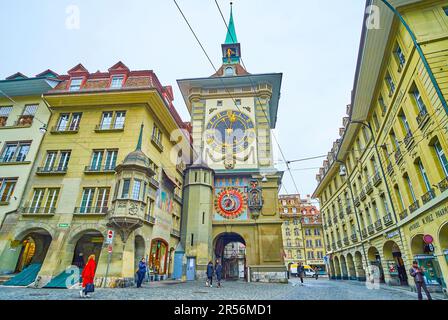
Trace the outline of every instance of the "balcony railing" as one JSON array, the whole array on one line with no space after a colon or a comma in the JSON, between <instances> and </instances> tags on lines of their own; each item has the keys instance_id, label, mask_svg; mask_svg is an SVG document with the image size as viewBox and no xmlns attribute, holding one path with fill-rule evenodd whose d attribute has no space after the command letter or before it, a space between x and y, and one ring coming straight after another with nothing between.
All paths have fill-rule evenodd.
<instances>
[{"instance_id":1,"label":"balcony railing","mask_svg":"<svg viewBox=\"0 0 448 320\"><path fill-rule=\"evenodd\" d=\"M438 185L440 191L443 192L448 189L448 177L446 177L446 178L439 182Z\"/></svg>"},{"instance_id":2,"label":"balcony railing","mask_svg":"<svg viewBox=\"0 0 448 320\"><path fill-rule=\"evenodd\" d=\"M386 227L387 226L388 226L392 224L393 222L392 217L390 213L386 214L383 218L383 221Z\"/></svg>"},{"instance_id":3,"label":"balcony railing","mask_svg":"<svg viewBox=\"0 0 448 320\"><path fill-rule=\"evenodd\" d=\"M163 146L159 138L158 140L154 134L151 138L151 141L156 148L161 152L163 151Z\"/></svg>"},{"instance_id":4,"label":"balcony railing","mask_svg":"<svg viewBox=\"0 0 448 320\"><path fill-rule=\"evenodd\" d=\"M390 175L388 176L392 176L394 173L394 171L392 163L389 163L387 166L387 173Z\"/></svg>"},{"instance_id":5,"label":"balcony railing","mask_svg":"<svg viewBox=\"0 0 448 320\"><path fill-rule=\"evenodd\" d=\"M401 220L405 219L408 215L408 211L409 210L405 209L403 211L399 213L399 216Z\"/></svg>"},{"instance_id":6,"label":"balcony railing","mask_svg":"<svg viewBox=\"0 0 448 320\"><path fill-rule=\"evenodd\" d=\"M414 140L413 135L411 131L408 131L405 137L404 136L404 140L405 146L409 149L411 147L412 143Z\"/></svg>"},{"instance_id":7,"label":"balcony railing","mask_svg":"<svg viewBox=\"0 0 448 320\"><path fill-rule=\"evenodd\" d=\"M396 164L398 165L401 162L402 158L402 154L400 148L397 148L394 154Z\"/></svg>"},{"instance_id":8,"label":"balcony railing","mask_svg":"<svg viewBox=\"0 0 448 320\"><path fill-rule=\"evenodd\" d=\"M412 213L418 209L419 207L419 201L417 200L412 204L411 204L409 208L409 212Z\"/></svg>"},{"instance_id":9,"label":"balcony railing","mask_svg":"<svg viewBox=\"0 0 448 320\"><path fill-rule=\"evenodd\" d=\"M74 209L75 214L108 214L106 213L110 210L109 209L108 207L89 207L83 206L85 207L80 206L82 207L75 207L75 211Z\"/></svg>"},{"instance_id":10,"label":"balcony railing","mask_svg":"<svg viewBox=\"0 0 448 320\"><path fill-rule=\"evenodd\" d=\"M158 187L159 189L159 182L155 179L151 177L150 177L148 181L150 182L148 183L157 189Z\"/></svg>"},{"instance_id":11,"label":"balcony railing","mask_svg":"<svg viewBox=\"0 0 448 320\"><path fill-rule=\"evenodd\" d=\"M383 220L379 219L375 222L375 229L378 231L383 229L382 221Z\"/></svg>"},{"instance_id":12,"label":"balcony railing","mask_svg":"<svg viewBox=\"0 0 448 320\"><path fill-rule=\"evenodd\" d=\"M19 164L25 162L25 160L26 156L21 159L18 159L18 157L7 156L9 157L0 157L0 163L2 163L7 164L5 163L14 164Z\"/></svg>"},{"instance_id":13,"label":"balcony railing","mask_svg":"<svg viewBox=\"0 0 448 320\"><path fill-rule=\"evenodd\" d=\"M54 207L23 207L19 209L20 212L24 214L54 214L56 210L56 208Z\"/></svg>"},{"instance_id":14,"label":"balcony railing","mask_svg":"<svg viewBox=\"0 0 448 320\"><path fill-rule=\"evenodd\" d=\"M373 190L373 186L371 181L369 181L366 185L365 190L367 194L370 194Z\"/></svg>"},{"instance_id":15,"label":"balcony railing","mask_svg":"<svg viewBox=\"0 0 448 320\"><path fill-rule=\"evenodd\" d=\"M15 121L14 126L22 127L31 126L33 122L34 116L30 115L21 115L23 116L19 116L17 120Z\"/></svg>"},{"instance_id":16,"label":"balcony railing","mask_svg":"<svg viewBox=\"0 0 448 320\"><path fill-rule=\"evenodd\" d=\"M366 199L366 195L365 190L362 190L360 193L359 197L361 201L365 200Z\"/></svg>"},{"instance_id":17,"label":"balcony railing","mask_svg":"<svg viewBox=\"0 0 448 320\"><path fill-rule=\"evenodd\" d=\"M348 215L352 212L351 205L348 204L346 207L346 214Z\"/></svg>"},{"instance_id":18,"label":"balcony railing","mask_svg":"<svg viewBox=\"0 0 448 320\"><path fill-rule=\"evenodd\" d=\"M95 127L95 131L97 132L114 131L123 131L124 129L124 123L123 125L115 124L112 123L107 126L103 124L97 124Z\"/></svg>"},{"instance_id":19,"label":"balcony railing","mask_svg":"<svg viewBox=\"0 0 448 320\"><path fill-rule=\"evenodd\" d=\"M352 242L356 243L357 241L358 243L358 239L356 234L352 234L351 237Z\"/></svg>"},{"instance_id":20,"label":"balcony railing","mask_svg":"<svg viewBox=\"0 0 448 320\"><path fill-rule=\"evenodd\" d=\"M54 126L51 129L51 133L77 133L79 130L79 126L68 126L64 127Z\"/></svg>"},{"instance_id":21,"label":"balcony railing","mask_svg":"<svg viewBox=\"0 0 448 320\"><path fill-rule=\"evenodd\" d=\"M84 172L87 173L107 173L114 172L115 168L115 166L95 166L91 165L89 166L85 166L85 168Z\"/></svg>"},{"instance_id":22,"label":"balcony railing","mask_svg":"<svg viewBox=\"0 0 448 320\"><path fill-rule=\"evenodd\" d=\"M367 235L367 231L365 227L361 232L363 238L366 238L368 234Z\"/></svg>"},{"instance_id":23,"label":"balcony railing","mask_svg":"<svg viewBox=\"0 0 448 320\"><path fill-rule=\"evenodd\" d=\"M367 228L369 234L373 234L375 231L373 223L371 226L370 224Z\"/></svg>"},{"instance_id":24,"label":"balcony railing","mask_svg":"<svg viewBox=\"0 0 448 320\"><path fill-rule=\"evenodd\" d=\"M180 238L180 230L178 230L173 228L172 230L171 228L171 235L172 235L176 237Z\"/></svg>"},{"instance_id":25,"label":"balcony railing","mask_svg":"<svg viewBox=\"0 0 448 320\"><path fill-rule=\"evenodd\" d=\"M67 166L61 168L57 167L50 168L46 167L38 167L36 171L36 174L42 174L40 175L47 174L66 174L67 170Z\"/></svg>"},{"instance_id":26,"label":"balcony railing","mask_svg":"<svg viewBox=\"0 0 448 320\"><path fill-rule=\"evenodd\" d=\"M435 198L435 194L434 189L431 189L421 197L422 199L422 201L423 205L427 203L433 199Z\"/></svg>"},{"instance_id":27,"label":"balcony railing","mask_svg":"<svg viewBox=\"0 0 448 320\"><path fill-rule=\"evenodd\" d=\"M426 107L423 106L416 119L418 124L419 128L423 128L424 126L427 122L429 118L429 116Z\"/></svg>"},{"instance_id":28,"label":"balcony railing","mask_svg":"<svg viewBox=\"0 0 448 320\"><path fill-rule=\"evenodd\" d=\"M373 177L372 180L374 186L378 186L381 182L382 181L381 176L379 172L376 172Z\"/></svg>"},{"instance_id":29,"label":"balcony railing","mask_svg":"<svg viewBox=\"0 0 448 320\"><path fill-rule=\"evenodd\" d=\"M146 221L147 221L151 224L155 224L156 220L154 216L148 215L146 215Z\"/></svg>"}]
</instances>

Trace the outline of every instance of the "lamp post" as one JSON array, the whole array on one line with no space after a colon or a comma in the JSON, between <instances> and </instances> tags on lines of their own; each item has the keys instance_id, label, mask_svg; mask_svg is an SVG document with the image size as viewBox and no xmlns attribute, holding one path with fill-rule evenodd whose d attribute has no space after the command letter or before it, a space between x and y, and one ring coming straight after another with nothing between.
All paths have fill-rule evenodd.
<instances>
[{"instance_id":1,"label":"lamp post","mask_svg":"<svg viewBox=\"0 0 448 320\"><path fill-rule=\"evenodd\" d=\"M360 236L361 246L363 251L363 255L365 260L366 268L366 272L368 272L368 265L369 267L367 256L365 250L364 244L363 242L364 240L360 226L357 208L354 202L354 194L352 188L351 183L349 179L350 174L347 169L347 167L343 161L339 160L336 159L335 161L341 164L345 167L346 171L346 181L348 185L350 192L353 204L353 206L355 213L356 223L357 221L358 232Z\"/></svg>"},{"instance_id":2,"label":"lamp post","mask_svg":"<svg viewBox=\"0 0 448 320\"><path fill-rule=\"evenodd\" d=\"M415 35L410 27L403 17L393 5L387 0L379 0L382 2L389 8L400 21L405 28L409 34L413 42L414 46L420 57L432 83L436 91L438 97L441 102L446 114L448 115L448 106L446 101L439 86L435 77L423 52L420 45L417 40Z\"/></svg>"}]
</instances>

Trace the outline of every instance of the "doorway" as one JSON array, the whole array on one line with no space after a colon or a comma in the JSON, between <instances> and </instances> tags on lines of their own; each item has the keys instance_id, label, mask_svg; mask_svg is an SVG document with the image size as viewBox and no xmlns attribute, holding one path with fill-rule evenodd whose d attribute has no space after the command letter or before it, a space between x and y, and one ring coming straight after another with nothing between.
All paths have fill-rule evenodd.
<instances>
[{"instance_id":1,"label":"doorway","mask_svg":"<svg viewBox=\"0 0 448 320\"><path fill-rule=\"evenodd\" d=\"M247 279L246 250L246 244L244 238L236 233L222 233L215 240L215 260L220 260L223 267L223 278L229 280Z\"/></svg>"}]
</instances>

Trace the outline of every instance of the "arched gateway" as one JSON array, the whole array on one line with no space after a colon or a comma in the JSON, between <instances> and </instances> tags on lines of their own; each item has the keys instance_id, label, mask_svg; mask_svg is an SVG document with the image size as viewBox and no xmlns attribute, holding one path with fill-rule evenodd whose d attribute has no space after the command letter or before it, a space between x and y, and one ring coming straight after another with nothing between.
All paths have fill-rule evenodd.
<instances>
[{"instance_id":1,"label":"arched gateway","mask_svg":"<svg viewBox=\"0 0 448 320\"><path fill-rule=\"evenodd\" d=\"M224 279L246 279L247 274L246 263L246 244L244 239L237 233L222 233L215 238L214 245L215 262L217 260L221 261L223 268L223 275Z\"/></svg>"}]
</instances>

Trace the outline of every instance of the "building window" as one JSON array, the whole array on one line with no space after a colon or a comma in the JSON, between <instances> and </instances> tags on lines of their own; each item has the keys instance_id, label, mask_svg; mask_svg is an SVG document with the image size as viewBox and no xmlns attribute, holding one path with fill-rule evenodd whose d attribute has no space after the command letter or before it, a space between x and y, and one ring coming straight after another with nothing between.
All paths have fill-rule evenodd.
<instances>
[{"instance_id":1,"label":"building window","mask_svg":"<svg viewBox=\"0 0 448 320\"><path fill-rule=\"evenodd\" d=\"M108 129L110 129L112 121L113 113L114 112L103 112L101 122L100 128L103 130Z\"/></svg>"},{"instance_id":2,"label":"building window","mask_svg":"<svg viewBox=\"0 0 448 320\"><path fill-rule=\"evenodd\" d=\"M381 94L378 99L378 102L382 112L382 116L384 116L386 114L387 110L387 106Z\"/></svg>"},{"instance_id":3,"label":"building window","mask_svg":"<svg viewBox=\"0 0 448 320\"><path fill-rule=\"evenodd\" d=\"M373 121L376 132L377 131L380 129L380 126L376 112L373 115Z\"/></svg>"},{"instance_id":4,"label":"building window","mask_svg":"<svg viewBox=\"0 0 448 320\"><path fill-rule=\"evenodd\" d=\"M104 168L106 170L114 170L116 165L116 161L118 152L117 150L106 150L106 156Z\"/></svg>"},{"instance_id":5,"label":"building window","mask_svg":"<svg viewBox=\"0 0 448 320\"><path fill-rule=\"evenodd\" d=\"M314 229L314 235L316 236L320 236L320 229L316 229L318 228Z\"/></svg>"},{"instance_id":6,"label":"building window","mask_svg":"<svg viewBox=\"0 0 448 320\"><path fill-rule=\"evenodd\" d=\"M133 184L132 193L132 199L137 200L139 200L140 194L141 184L141 180L139 180L135 179Z\"/></svg>"},{"instance_id":7,"label":"building window","mask_svg":"<svg viewBox=\"0 0 448 320\"><path fill-rule=\"evenodd\" d=\"M288 212L288 208L284 208L283 211L286 215Z\"/></svg>"},{"instance_id":8,"label":"building window","mask_svg":"<svg viewBox=\"0 0 448 320\"><path fill-rule=\"evenodd\" d=\"M311 240L306 240L306 247L310 248L313 247L313 241Z\"/></svg>"},{"instance_id":9,"label":"building window","mask_svg":"<svg viewBox=\"0 0 448 320\"><path fill-rule=\"evenodd\" d=\"M218 100L217 102L217 106L220 107L224 106L223 105L223 101L222 100Z\"/></svg>"},{"instance_id":10,"label":"building window","mask_svg":"<svg viewBox=\"0 0 448 320\"><path fill-rule=\"evenodd\" d=\"M236 107L237 106L241 106L241 99L236 99L235 102Z\"/></svg>"},{"instance_id":11,"label":"building window","mask_svg":"<svg viewBox=\"0 0 448 320\"><path fill-rule=\"evenodd\" d=\"M82 198L81 202L80 213L88 213L93 212L92 210L92 206L95 192L95 188L84 188L83 191Z\"/></svg>"},{"instance_id":12,"label":"building window","mask_svg":"<svg viewBox=\"0 0 448 320\"><path fill-rule=\"evenodd\" d=\"M406 117L406 116L403 111L399 114L399 117L403 126L405 130L406 134L411 133L411 129Z\"/></svg>"},{"instance_id":13,"label":"building window","mask_svg":"<svg viewBox=\"0 0 448 320\"><path fill-rule=\"evenodd\" d=\"M60 189L58 188L35 188L33 194L30 207L28 211L30 213L54 213L56 206Z\"/></svg>"},{"instance_id":14,"label":"building window","mask_svg":"<svg viewBox=\"0 0 448 320\"><path fill-rule=\"evenodd\" d=\"M417 163L421 177L422 178L424 183L426 193L432 189L431 186L429 179L427 175L427 173L425 169L421 160L420 158Z\"/></svg>"},{"instance_id":15,"label":"building window","mask_svg":"<svg viewBox=\"0 0 448 320\"><path fill-rule=\"evenodd\" d=\"M115 115L114 128L117 129L123 129L124 127L126 112L124 111L117 111Z\"/></svg>"},{"instance_id":16,"label":"building window","mask_svg":"<svg viewBox=\"0 0 448 320\"><path fill-rule=\"evenodd\" d=\"M37 111L38 106L37 104L34 104L30 105L25 105L25 107L22 114L19 118L17 122L17 125L22 126L31 125L33 121L35 115Z\"/></svg>"},{"instance_id":17,"label":"building window","mask_svg":"<svg viewBox=\"0 0 448 320\"><path fill-rule=\"evenodd\" d=\"M434 149L445 176L446 178L448 175L448 161L444 152L439 141L435 141L437 142L434 145Z\"/></svg>"},{"instance_id":18,"label":"building window","mask_svg":"<svg viewBox=\"0 0 448 320\"><path fill-rule=\"evenodd\" d=\"M403 67L406 61L405 56L399 44L397 43L396 47L395 54L397 58L401 68Z\"/></svg>"},{"instance_id":19,"label":"building window","mask_svg":"<svg viewBox=\"0 0 448 320\"><path fill-rule=\"evenodd\" d=\"M426 114L427 112L426 106L420 93L418 89L416 87L412 92L413 96L420 113Z\"/></svg>"},{"instance_id":20,"label":"building window","mask_svg":"<svg viewBox=\"0 0 448 320\"><path fill-rule=\"evenodd\" d=\"M77 131L79 128L79 123L81 119L82 113L74 113L72 114L61 114L58 120L57 126L56 127L56 131Z\"/></svg>"},{"instance_id":21,"label":"building window","mask_svg":"<svg viewBox=\"0 0 448 320\"><path fill-rule=\"evenodd\" d=\"M118 150L94 150L92 156L90 167L88 167L88 171L111 171L115 169ZM103 165L103 162L103 158L105 158L105 161Z\"/></svg>"},{"instance_id":22,"label":"building window","mask_svg":"<svg viewBox=\"0 0 448 320\"><path fill-rule=\"evenodd\" d=\"M323 246L322 245L321 239L316 239L315 242L315 246L319 248Z\"/></svg>"},{"instance_id":23,"label":"building window","mask_svg":"<svg viewBox=\"0 0 448 320\"><path fill-rule=\"evenodd\" d=\"M121 88L123 84L124 76L113 76L111 80L111 84L110 87L113 88Z\"/></svg>"},{"instance_id":24,"label":"building window","mask_svg":"<svg viewBox=\"0 0 448 320\"><path fill-rule=\"evenodd\" d=\"M161 147L162 145L162 134L161 129L154 125L152 135L152 141L156 143L157 146Z\"/></svg>"},{"instance_id":25,"label":"building window","mask_svg":"<svg viewBox=\"0 0 448 320\"><path fill-rule=\"evenodd\" d=\"M126 199L129 197L130 180L131 179L124 179L123 182L123 187L122 194L121 198Z\"/></svg>"},{"instance_id":26,"label":"building window","mask_svg":"<svg viewBox=\"0 0 448 320\"><path fill-rule=\"evenodd\" d=\"M390 74L388 72L385 78L385 79L385 80L389 90L389 96L391 97L393 94L395 90L395 84Z\"/></svg>"},{"instance_id":27,"label":"building window","mask_svg":"<svg viewBox=\"0 0 448 320\"><path fill-rule=\"evenodd\" d=\"M233 76L234 74L234 69L231 67L226 67L225 70L225 76Z\"/></svg>"},{"instance_id":28,"label":"building window","mask_svg":"<svg viewBox=\"0 0 448 320\"><path fill-rule=\"evenodd\" d=\"M47 151L47 153L43 166L43 168L38 168L38 170L40 170L44 172L52 172L57 161L58 151ZM71 151L60 151L59 161L56 167L56 171L65 172L67 169L68 163L70 159Z\"/></svg>"},{"instance_id":29,"label":"building window","mask_svg":"<svg viewBox=\"0 0 448 320\"><path fill-rule=\"evenodd\" d=\"M311 234L311 229L305 229L305 235L310 236Z\"/></svg>"},{"instance_id":30,"label":"building window","mask_svg":"<svg viewBox=\"0 0 448 320\"><path fill-rule=\"evenodd\" d=\"M7 203L9 202L14 190L15 186L17 182L17 178L0 178L0 203Z\"/></svg>"},{"instance_id":31,"label":"building window","mask_svg":"<svg viewBox=\"0 0 448 320\"><path fill-rule=\"evenodd\" d=\"M100 212L104 213L107 212L109 197L110 192L110 188L108 187L106 188L98 188L98 191L96 203L96 208L95 212Z\"/></svg>"},{"instance_id":32,"label":"building window","mask_svg":"<svg viewBox=\"0 0 448 320\"><path fill-rule=\"evenodd\" d=\"M312 251L308 251L307 254L307 258L310 259L314 259L314 252Z\"/></svg>"},{"instance_id":33,"label":"building window","mask_svg":"<svg viewBox=\"0 0 448 320\"><path fill-rule=\"evenodd\" d=\"M299 229L297 228L294 229L294 234L295 236L299 236Z\"/></svg>"},{"instance_id":34,"label":"building window","mask_svg":"<svg viewBox=\"0 0 448 320\"><path fill-rule=\"evenodd\" d=\"M6 126L6 123L10 113L11 112L13 107L11 106L4 106L0 107L0 127L2 127Z\"/></svg>"},{"instance_id":35,"label":"building window","mask_svg":"<svg viewBox=\"0 0 448 320\"><path fill-rule=\"evenodd\" d=\"M6 143L1 156L0 161L4 163L9 162L24 162L29 151L31 143L29 142L13 142L11 143Z\"/></svg>"},{"instance_id":36,"label":"building window","mask_svg":"<svg viewBox=\"0 0 448 320\"><path fill-rule=\"evenodd\" d=\"M78 91L80 90L83 79L84 78L72 78L70 84L69 91Z\"/></svg>"},{"instance_id":37,"label":"building window","mask_svg":"<svg viewBox=\"0 0 448 320\"><path fill-rule=\"evenodd\" d=\"M417 201L415 193L409 175L406 174L404 177L406 183L408 188L408 190L411 196L413 202Z\"/></svg>"},{"instance_id":38,"label":"building window","mask_svg":"<svg viewBox=\"0 0 448 320\"><path fill-rule=\"evenodd\" d=\"M292 210L293 213L297 213L297 208L295 207L293 207Z\"/></svg>"},{"instance_id":39,"label":"building window","mask_svg":"<svg viewBox=\"0 0 448 320\"><path fill-rule=\"evenodd\" d=\"M285 231L286 236L290 236L290 230L288 227Z\"/></svg>"}]
</instances>

